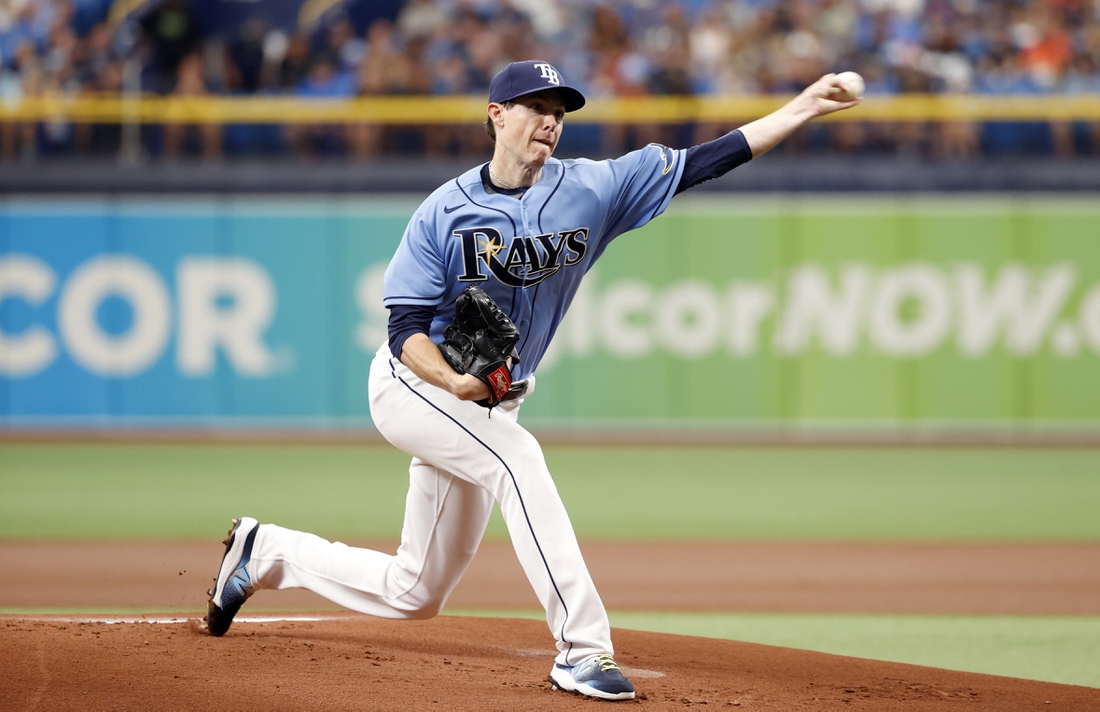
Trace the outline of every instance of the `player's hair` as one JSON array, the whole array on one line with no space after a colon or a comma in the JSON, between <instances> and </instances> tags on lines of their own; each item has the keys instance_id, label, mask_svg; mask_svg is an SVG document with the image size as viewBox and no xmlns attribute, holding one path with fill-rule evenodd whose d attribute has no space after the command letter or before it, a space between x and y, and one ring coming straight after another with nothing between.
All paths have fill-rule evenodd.
<instances>
[{"instance_id":1,"label":"player's hair","mask_svg":"<svg viewBox=\"0 0 1100 712\"><path fill-rule=\"evenodd\" d=\"M496 134L495 125L490 117L487 116L484 124L484 128L487 134L495 144ZM516 103L513 101L506 101L501 104L502 107L506 109L511 108Z\"/></svg>"}]
</instances>

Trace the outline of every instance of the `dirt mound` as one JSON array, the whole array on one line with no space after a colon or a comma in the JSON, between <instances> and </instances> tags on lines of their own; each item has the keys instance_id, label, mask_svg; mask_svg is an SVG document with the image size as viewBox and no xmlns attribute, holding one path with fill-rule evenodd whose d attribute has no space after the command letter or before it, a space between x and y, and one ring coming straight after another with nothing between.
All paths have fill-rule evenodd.
<instances>
[{"instance_id":1,"label":"dirt mound","mask_svg":"<svg viewBox=\"0 0 1100 712\"><path fill-rule=\"evenodd\" d=\"M466 709L571 709L595 703L551 689L547 677L554 653L551 637L542 621L445 617L423 622L395 622L360 616L318 617L311 620L283 620L243 617L224 638L211 638L192 621L115 622L0 616L0 669L4 670L0 709L210 708L277 709L420 709L432 707ZM660 709L699 705L744 709L938 709L948 704L992 710L1100 708L1100 690L859 659L730 641L616 630L617 659L637 685L640 698L633 703Z\"/></svg>"}]
</instances>

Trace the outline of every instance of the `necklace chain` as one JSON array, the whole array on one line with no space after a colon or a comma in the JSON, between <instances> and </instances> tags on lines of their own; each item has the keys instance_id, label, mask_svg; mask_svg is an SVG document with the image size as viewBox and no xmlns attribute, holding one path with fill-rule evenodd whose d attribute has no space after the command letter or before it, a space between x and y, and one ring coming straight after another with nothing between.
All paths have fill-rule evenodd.
<instances>
[{"instance_id":1,"label":"necklace chain","mask_svg":"<svg viewBox=\"0 0 1100 712\"><path fill-rule=\"evenodd\" d=\"M505 188L507 189L514 190L518 188L518 186L510 183L502 178L494 171L492 167L492 163L490 162L488 169L492 178L493 178Z\"/></svg>"}]
</instances>

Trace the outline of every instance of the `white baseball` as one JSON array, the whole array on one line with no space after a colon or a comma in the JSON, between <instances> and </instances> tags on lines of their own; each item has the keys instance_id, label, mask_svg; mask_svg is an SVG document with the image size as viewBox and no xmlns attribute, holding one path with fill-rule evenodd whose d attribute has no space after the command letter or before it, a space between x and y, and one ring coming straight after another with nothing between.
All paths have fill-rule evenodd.
<instances>
[{"instance_id":1,"label":"white baseball","mask_svg":"<svg viewBox=\"0 0 1100 712\"><path fill-rule=\"evenodd\" d=\"M831 98L837 101L852 101L862 96L865 89L865 82L861 75L853 71L846 71L837 75L836 79L839 83L841 88L833 91Z\"/></svg>"}]
</instances>

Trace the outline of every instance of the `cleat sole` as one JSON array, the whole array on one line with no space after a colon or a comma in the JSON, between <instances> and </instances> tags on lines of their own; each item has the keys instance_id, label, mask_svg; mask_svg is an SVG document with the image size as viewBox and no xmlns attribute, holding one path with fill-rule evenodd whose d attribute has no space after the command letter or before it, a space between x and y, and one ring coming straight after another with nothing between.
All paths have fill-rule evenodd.
<instances>
[{"instance_id":1,"label":"cleat sole","mask_svg":"<svg viewBox=\"0 0 1100 712\"><path fill-rule=\"evenodd\" d=\"M208 610L205 619L207 632L212 636L221 637L228 631L236 614L247 598L251 596L252 590L246 572L245 583L249 588L242 590L243 598L224 600L225 593L219 587L219 580L226 586L234 574L234 567L246 564L251 554L253 543L259 526L258 522L250 519L248 532L242 541L239 531L243 518L235 519L223 543L226 548L218 575L213 579L214 587L208 590Z\"/></svg>"}]
</instances>

